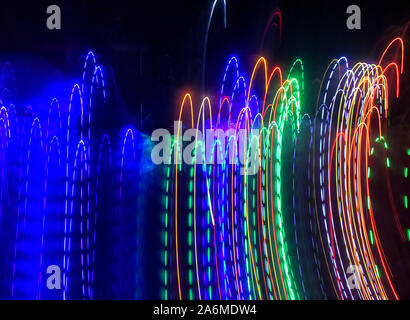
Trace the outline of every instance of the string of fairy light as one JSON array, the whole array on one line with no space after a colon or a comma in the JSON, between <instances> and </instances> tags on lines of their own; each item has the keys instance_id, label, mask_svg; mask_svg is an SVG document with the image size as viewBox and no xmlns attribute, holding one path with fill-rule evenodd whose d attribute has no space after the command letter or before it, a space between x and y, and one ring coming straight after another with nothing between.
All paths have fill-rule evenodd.
<instances>
[{"instance_id":1,"label":"string of fairy light","mask_svg":"<svg viewBox=\"0 0 410 320\"><path fill-rule=\"evenodd\" d=\"M306 105L305 67L301 59L295 59L288 70L270 65L265 57L257 58L249 78L240 71L239 57L230 57L224 70L220 89L216 96L199 98L188 92L181 101L167 164L153 169L144 161L148 148L137 130L126 128L118 137L100 136L95 109L98 101L107 101L106 78L92 51L85 58L82 83L74 85L64 109L56 97L51 101L47 122L35 115L32 107L26 107L20 125L13 104L0 107L1 211L9 188L15 192L15 215L10 244L10 297L47 297L41 272L51 252L62 265L62 288L59 298L94 299L97 274L101 277L101 256L116 250L113 265L130 266L123 269L134 281L132 296L143 297L145 292L136 285L145 282L143 269L160 264L158 280L161 299L400 299L396 258L410 242L410 227L408 223L408 174L410 150L407 141L399 144L389 124L391 111L400 95L400 82L404 69L404 44L402 38L395 38L382 53L378 63L359 62L352 65L346 57L332 60L325 70L315 106ZM212 141L210 163L206 161L207 141L195 139L193 163L182 162L182 152L188 142L178 138L190 127L202 131L220 129L230 134ZM162 177L149 185L160 185L161 201L150 206L160 214L147 216L142 199L151 192L144 185L154 174ZM100 240L101 220L112 219L115 236L107 243ZM148 218L160 223L158 229L145 231L143 221ZM121 294L129 288L125 279L111 285ZM16 181L10 183L7 169L15 165ZM352 267L357 268L356 287L351 286ZM157 254L158 242L161 249L155 257L142 257L150 249ZM126 256L128 245L137 247L133 257ZM54 235L50 229L51 222L55 222L60 234ZM119 145L117 159L111 149L111 143ZM27 260L33 267L34 277L22 262ZM50 214L57 210L57 202L62 215L50 218ZM37 250L31 259L27 254L30 247ZM257 163L258 170L253 173L250 163ZM60 245L52 249L47 246L54 241ZM103 192L106 185L116 189ZM112 175L112 185L104 180ZM240 132L245 132L244 140L239 138ZM152 176L142 175L149 170ZM122 232L121 225L130 232ZM224 162L217 161L221 154Z\"/></svg>"},{"instance_id":2,"label":"string of fairy light","mask_svg":"<svg viewBox=\"0 0 410 320\"><path fill-rule=\"evenodd\" d=\"M285 79L281 67L269 68L267 60L262 57L257 60L248 82L239 70L239 60L236 56L229 59L223 75L216 116L209 98L204 98L197 113L193 97L189 92L183 97L178 114L178 121L184 121L186 128L207 129L230 128L234 131L222 141L217 138L212 147L212 165L205 164L205 141L195 140L194 163L168 165L164 175L166 189L164 255L164 279L165 297L172 299L307 299L315 297L325 298L329 296L325 286L332 289L332 296L342 299L381 299L398 298L388 258L383 247L378 220L377 206L372 206L372 166L376 145L382 143L385 154L385 163L387 170L392 166L386 139L390 100L399 97L400 75L403 71L404 44L401 38L396 38L386 48L377 64L357 63L350 68L347 58L334 59L325 71L313 116L306 113L304 103L305 89L304 66L301 59L294 60ZM255 158L260 167L255 175L240 174L238 131L245 129L244 164L251 156L251 145L255 142L259 148ZM359 290L352 289L349 284L349 268L352 264L360 269ZM394 211L391 217L398 235L410 237L408 229ZM224 152L225 162L216 164L216 155L226 143L233 143L234 151ZM174 137L173 155L177 160L184 146ZM408 209L407 194L402 195L402 207ZM408 168L405 164L402 177L407 181ZM386 185L391 191L391 183L387 171ZM169 247L168 237L173 236L173 248ZM182 126L178 125L177 136L182 135ZM189 206L179 203L185 196ZM305 171L304 178L299 177L301 170ZM186 227L180 224L188 218ZM392 52L396 52L395 59L391 59ZM228 164L232 155L236 160ZM311 264L305 261L308 256Z\"/></svg>"}]
</instances>

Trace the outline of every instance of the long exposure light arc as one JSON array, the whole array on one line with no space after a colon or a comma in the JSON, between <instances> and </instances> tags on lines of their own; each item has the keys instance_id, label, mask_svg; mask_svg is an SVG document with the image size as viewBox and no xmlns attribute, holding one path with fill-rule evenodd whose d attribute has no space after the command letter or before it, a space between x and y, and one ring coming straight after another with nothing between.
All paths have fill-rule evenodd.
<instances>
[{"instance_id":1,"label":"long exposure light arc","mask_svg":"<svg viewBox=\"0 0 410 320\"><path fill-rule=\"evenodd\" d=\"M149 136L127 126L119 134L114 130L101 131L100 114L111 106L110 78L91 51L86 55L81 83L72 86L66 98L49 96L43 120L32 105L17 110L10 102L0 107L1 218L7 217L11 227L8 296L19 298L97 299L104 296L101 281L109 276L102 271L105 260L112 256L110 273L122 268L128 276L114 281L109 289L118 297L143 297L149 290L163 299L344 299L400 299L402 292L396 261L397 252L388 248L394 242L405 253L409 231L405 214L408 207L408 194L395 183L408 183L408 148L405 158L395 142L395 132L388 120L402 101L404 64L404 41L396 37L383 52L378 64L359 62L353 64L345 57L332 60L324 72L316 104L309 109L305 104L311 89L304 72L310 68L298 57L286 69L269 63L266 57L256 58L249 74L241 72L238 56L228 57L217 94L186 93L179 105L177 122L167 145L171 148L163 164L152 166L148 155L153 149ZM46 292L44 269L55 260L62 263L62 295ZM189 142L184 135L186 128L195 130L192 163L185 161L185 150ZM159 289L138 286L149 282L144 276L156 268L150 277L159 283ZM357 288L351 288L350 271L353 266L359 270ZM215 134L211 143L200 136L208 130ZM159 248L159 257L143 254ZM132 252L126 257L128 241ZM11 99L5 90L4 101ZM383 199L377 187L386 193ZM157 198L162 201L143 204Z\"/></svg>"}]
</instances>

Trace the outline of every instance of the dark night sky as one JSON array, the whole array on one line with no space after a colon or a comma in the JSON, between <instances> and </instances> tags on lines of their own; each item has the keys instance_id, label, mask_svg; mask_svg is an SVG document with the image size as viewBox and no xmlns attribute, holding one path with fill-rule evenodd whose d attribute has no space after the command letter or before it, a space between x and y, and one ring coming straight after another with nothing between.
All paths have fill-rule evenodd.
<instances>
[{"instance_id":1,"label":"dark night sky","mask_svg":"<svg viewBox=\"0 0 410 320\"><path fill-rule=\"evenodd\" d=\"M144 118L149 127L161 125L168 126L172 121L174 110L184 90L200 91L202 49L205 29L212 1L99 1L95 0L79 1L35 1L5 0L0 3L0 51L3 60L12 58L17 51L38 56L53 64L68 79L79 76L82 58L88 49L93 49L115 77L122 102L135 121L142 101ZM267 38L269 44L263 52L271 63L279 64L286 70L296 57L302 57L306 67L306 87L321 76L332 58L344 55L351 59L376 61L382 49L397 34L398 26L403 27L410 17L410 1L389 1L384 4L376 5L374 1L285 1L269 0L247 1L227 1L227 30L223 28L223 11L221 5L217 6L209 35L207 82L208 91L215 91L220 83L224 66L228 57L235 53L240 58L242 71L249 72L258 54L265 24L276 7L280 7L283 17L283 36L280 44L276 35ZM62 30L51 31L46 28L46 7L52 4L60 5L62 13ZM362 12L362 30L351 31L346 28L346 9L349 4L358 4ZM153 122L152 116L160 111L163 116ZM307 103L313 103L316 91L308 99Z\"/></svg>"}]
</instances>

